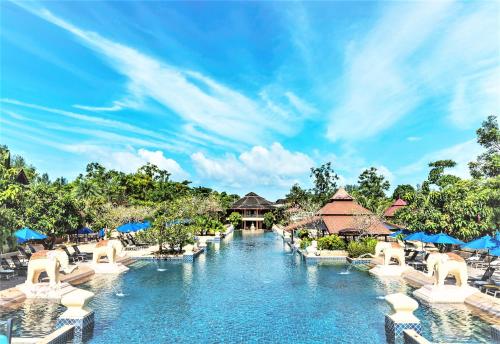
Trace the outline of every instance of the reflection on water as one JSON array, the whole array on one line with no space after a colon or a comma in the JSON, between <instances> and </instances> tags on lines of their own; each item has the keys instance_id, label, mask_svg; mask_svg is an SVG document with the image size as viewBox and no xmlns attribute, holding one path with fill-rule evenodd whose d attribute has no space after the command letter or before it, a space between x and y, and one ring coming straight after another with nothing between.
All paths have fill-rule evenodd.
<instances>
[{"instance_id":1,"label":"reflection on water","mask_svg":"<svg viewBox=\"0 0 500 344\"><path fill-rule=\"evenodd\" d=\"M120 275L102 275L79 287L90 290L96 294L88 306L95 311L95 331L91 343L117 343L216 342L239 343L255 342L278 343L385 343L384 315L391 311L383 296L399 292L411 295L413 289L400 279L379 279L353 268L350 274L340 275L346 266L337 264L307 265L299 254L290 255L283 248L283 243L270 233L263 234L235 232L233 241L221 243L219 251L211 250L201 255L194 263L142 261L132 265L128 273ZM415 315L422 321L424 335L433 342L461 343L489 343L489 323L480 320L467 306L429 306L421 304ZM36 336L51 327L63 307L44 302L30 305L26 303L20 311L11 313L20 320L16 322ZM115 290L119 290L126 296L118 297ZM157 271L158 267L167 269L161 273Z\"/></svg>"},{"instance_id":2,"label":"reflection on water","mask_svg":"<svg viewBox=\"0 0 500 344\"><path fill-rule=\"evenodd\" d=\"M55 328L55 324L58 317L66 308L57 302L46 300L35 300L29 299L22 303L21 307L14 310L0 309L0 319L5 320L9 318L13 318L13 332L15 337L39 337L49 334Z\"/></svg>"}]
</instances>

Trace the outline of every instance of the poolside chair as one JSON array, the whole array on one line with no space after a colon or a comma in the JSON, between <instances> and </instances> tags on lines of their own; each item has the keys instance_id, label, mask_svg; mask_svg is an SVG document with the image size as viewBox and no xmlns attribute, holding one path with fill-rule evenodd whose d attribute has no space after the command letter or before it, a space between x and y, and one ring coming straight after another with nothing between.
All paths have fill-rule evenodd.
<instances>
[{"instance_id":1,"label":"poolside chair","mask_svg":"<svg viewBox=\"0 0 500 344\"><path fill-rule=\"evenodd\" d=\"M5 328L5 330L1 330L0 333L0 344L11 344L12 338L12 324L13 320L14 319L10 318L4 321L0 321L0 326L4 328Z\"/></svg>"},{"instance_id":2,"label":"poolside chair","mask_svg":"<svg viewBox=\"0 0 500 344\"><path fill-rule=\"evenodd\" d=\"M86 260L89 259L92 254L92 253L81 252L78 247L78 245L72 245L73 250L74 250L76 255L83 258L84 261L88 261Z\"/></svg>"},{"instance_id":3,"label":"poolside chair","mask_svg":"<svg viewBox=\"0 0 500 344\"><path fill-rule=\"evenodd\" d=\"M16 267L22 267L27 269L28 264L23 264L21 261L18 256L11 256L10 258L12 262L13 262Z\"/></svg>"},{"instance_id":4,"label":"poolside chair","mask_svg":"<svg viewBox=\"0 0 500 344\"><path fill-rule=\"evenodd\" d=\"M25 260L29 260L30 259L32 254L31 252L27 252L22 246L17 246L18 250L21 255Z\"/></svg>"},{"instance_id":5,"label":"poolside chair","mask_svg":"<svg viewBox=\"0 0 500 344\"><path fill-rule=\"evenodd\" d=\"M35 253L37 252L36 248L34 248L31 244L27 244L28 247L31 252L31 253Z\"/></svg>"},{"instance_id":6,"label":"poolside chair","mask_svg":"<svg viewBox=\"0 0 500 344\"><path fill-rule=\"evenodd\" d=\"M484 292L488 295L490 295L496 298L499 297L500 297L500 286L496 284L490 284L488 285L484 285L483 288Z\"/></svg>"},{"instance_id":7,"label":"poolside chair","mask_svg":"<svg viewBox=\"0 0 500 344\"><path fill-rule=\"evenodd\" d=\"M482 277L480 278L469 278L468 281L476 287L481 287L487 284L492 284L491 278L495 272L496 268L490 267L485 270L485 271Z\"/></svg>"},{"instance_id":8,"label":"poolside chair","mask_svg":"<svg viewBox=\"0 0 500 344\"><path fill-rule=\"evenodd\" d=\"M22 264L16 256L12 256L14 257L9 257L12 262L14 265L14 271L19 275L24 275L24 277L27 273L27 266ZM2 258L2 268L4 268L4 265L7 265L8 261L4 258Z\"/></svg>"},{"instance_id":9,"label":"poolside chair","mask_svg":"<svg viewBox=\"0 0 500 344\"><path fill-rule=\"evenodd\" d=\"M16 276L16 273L8 263L5 258L1 258L0 263L1 268L0 271L0 278L8 280L9 279Z\"/></svg>"},{"instance_id":10,"label":"poolside chair","mask_svg":"<svg viewBox=\"0 0 500 344\"><path fill-rule=\"evenodd\" d=\"M137 247L144 246L149 246L148 244L144 243L140 243L136 242L134 238L132 237L134 236L128 235L128 238L131 243L135 246L139 246Z\"/></svg>"},{"instance_id":11,"label":"poolside chair","mask_svg":"<svg viewBox=\"0 0 500 344\"><path fill-rule=\"evenodd\" d=\"M119 237L119 239L121 243L124 248L124 250L135 250L140 249L134 245L129 243L124 237Z\"/></svg>"},{"instance_id":12,"label":"poolside chair","mask_svg":"<svg viewBox=\"0 0 500 344\"><path fill-rule=\"evenodd\" d=\"M77 263L75 262L80 261L83 259L81 259L77 256L76 255L72 255L69 251L66 246L62 246L59 248L62 248L65 252L67 255L69 259L70 263Z\"/></svg>"},{"instance_id":13,"label":"poolside chair","mask_svg":"<svg viewBox=\"0 0 500 344\"><path fill-rule=\"evenodd\" d=\"M482 252L484 253L478 254L477 253L468 258L465 259L465 260L467 264L471 264L481 262L486 258L487 254L487 252Z\"/></svg>"}]
</instances>

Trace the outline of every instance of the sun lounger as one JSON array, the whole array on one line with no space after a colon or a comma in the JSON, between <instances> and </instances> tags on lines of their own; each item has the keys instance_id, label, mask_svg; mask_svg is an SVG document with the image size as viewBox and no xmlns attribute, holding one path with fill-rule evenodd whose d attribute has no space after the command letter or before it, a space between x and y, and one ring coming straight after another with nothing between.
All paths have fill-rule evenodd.
<instances>
[{"instance_id":1,"label":"sun lounger","mask_svg":"<svg viewBox=\"0 0 500 344\"><path fill-rule=\"evenodd\" d=\"M78 247L78 245L72 245L73 250L74 250L76 255L80 257L83 257L84 262L85 261L90 258L91 258L92 253L81 252Z\"/></svg>"},{"instance_id":2,"label":"sun lounger","mask_svg":"<svg viewBox=\"0 0 500 344\"><path fill-rule=\"evenodd\" d=\"M490 267L485 270L485 271L482 277L480 278L469 278L468 281L473 285L477 287L480 287L487 284L492 284L491 278L495 272L495 268L491 267Z\"/></svg>"},{"instance_id":3,"label":"sun lounger","mask_svg":"<svg viewBox=\"0 0 500 344\"><path fill-rule=\"evenodd\" d=\"M61 247L65 252L69 259L70 263L76 263L78 261L82 261L83 259L73 254L73 255L71 254L66 246L61 246Z\"/></svg>"},{"instance_id":4,"label":"sun lounger","mask_svg":"<svg viewBox=\"0 0 500 344\"><path fill-rule=\"evenodd\" d=\"M141 246L149 246L148 244L144 243L140 243L136 242L134 238L130 235L126 238L128 238L128 241L132 243L132 245L140 247Z\"/></svg>"},{"instance_id":5,"label":"sun lounger","mask_svg":"<svg viewBox=\"0 0 500 344\"><path fill-rule=\"evenodd\" d=\"M27 271L27 265L23 265L19 259L18 260L17 256L11 256L13 257L9 257L12 262L14 265L14 270L16 271L18 275L26 275ZM2 268L3 266L5 264L2 264ZM3 257L2 259L4 259Z\"/></svg>"},{"instance_id":6,"label":"sun lounger","mask_svg":"<svg viewBox=\"0 0 500 344\"><path fill-rule=\"evenodd\" d=\"M18 250L21 255L25 260L29 260L30 259L32 254L31 252L27 252L23 247L19 246L18 245Z\"/></svg>"},{"instance_id":7,"label":"sun lounger","mask_svg":"<svg viewBox=\"0 0 500 344\"><path fill-rule=\"evenodd\" d=\"M16 272L12 268L6 260L5 258L1 258L0 263L0 268L1 266L0 273L0 278L5 279L9 279L16 276Z\"/></svg>"},{"instance_id":8,"label":"sun lounger","mask_svg":"<svg viewBox=\"0 0 500 344\"><path fill-rule=\"evenodd\" d=\"M484 292L488 295L490 295L496 298L496 297L500 297L500 286L496 284L486 284L488 285L484 285L483 288Z\"/></svg>"}]
</instances>

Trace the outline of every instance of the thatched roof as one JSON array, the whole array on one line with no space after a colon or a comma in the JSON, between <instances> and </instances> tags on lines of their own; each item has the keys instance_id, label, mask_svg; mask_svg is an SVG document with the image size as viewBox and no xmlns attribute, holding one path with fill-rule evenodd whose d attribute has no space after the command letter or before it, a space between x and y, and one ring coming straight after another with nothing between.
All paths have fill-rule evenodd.
<instances>
[{"instance_id":1,"label":"thatched roof","mask_svg":"<svg viewBox=\"0 0 500 344\"><path fill-rule=\"evenodd\" d=\"M250 192L241 198L237 201L231 206L230 210L247 209L267 209L271 210L276 207L272 203L260 196L252 192Z\"/></svg>"},{"instance_id":2,"label":"thatched roof","mask_svg":"<svg viewBox=\"0 0 500 344\"><path fill-rule=\"evenodd\" d=\"M406 206L407 204L404 200L400 199L397 199L389 208L388 207L384 213L384 216L389 217L393 217L396 211Z\"/></svg>"}]
</instances>

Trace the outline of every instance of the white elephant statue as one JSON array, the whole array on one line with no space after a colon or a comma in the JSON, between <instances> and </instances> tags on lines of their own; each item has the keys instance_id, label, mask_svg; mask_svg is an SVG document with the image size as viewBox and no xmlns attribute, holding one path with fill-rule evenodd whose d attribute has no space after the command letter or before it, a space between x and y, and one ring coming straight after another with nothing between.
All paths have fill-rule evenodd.
<instances>
[{"instance_id":1,"label":"white elephant statue","mask_svg":"<svg viewBox=\"0 0 500 344\"><path fill-rule=\"evenodd\" d=\"M383 265L390 265L391 258L396 258L400 266L405 266L405 256L404 249L399 243L393 242L378 242L375 248L375 256L378 257L381 253L384 257L384 261Z\"/></svg>"},{"instance_id":2,"label":"white elephant statue","mask_svg":"<svg viewBox=\"0 0 500 344\"><path fill-rule=\"evenodd\" d=\"M458 255L453 253L447 253L443 254L436 253L429 255L427 261L427 265L430 272L434 274L434 285L443 286L446 278L450 273L455 277L456 281L456 285L460 287L467 286L468 275L467 270L467 265L464 259Z\"/></svg>"},{"instance_id":3,"label":"white elephant statue","mask_svg":"<svg viewBox=\"0 0 500 344\"><path fill-rule=\"evenodd\" d=\"M102 240L96 244L93 253L93 263L95 264L99 263L100 258L107 256L109 264L115 264L116 262L117 255L121 255L123 248L122 244L117 240Z\"/></svg>"},{"instance_id":4,"label":"white elephant statue","mask_svg":"<svg viewBox=\"0 0 500 344\"><path fill-rule=\"evenodd\" d=\"M69 268L69 260L67 254L62 250L43 250L34 253L31 257L28 263L27 276L26 284L32 285L38 282L41 272L46 271L49 278L50 286L54 287L60 284L60 268L66 273L69 273L77 267Z\"/></svg>"}]
</instances>

